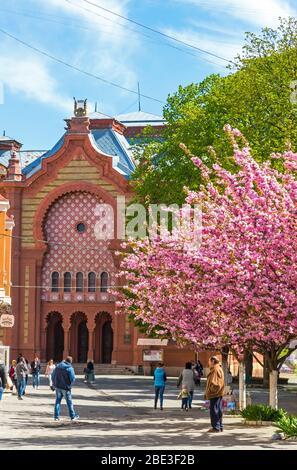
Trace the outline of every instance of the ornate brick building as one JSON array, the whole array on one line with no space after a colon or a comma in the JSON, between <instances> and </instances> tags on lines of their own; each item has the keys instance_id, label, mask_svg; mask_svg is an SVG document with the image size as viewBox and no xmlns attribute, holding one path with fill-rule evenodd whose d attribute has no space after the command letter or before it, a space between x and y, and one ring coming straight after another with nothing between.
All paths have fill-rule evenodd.
<instances>
[{"instance_id":1,"label":"ornate brick building","mask_svg":"<svg viewBox=\"0 0 297 470\"><path fill-rule=\"evenodd\" d=\"M126 200L131 197L129 178L134 166L130 145L125 136L128 128L116 119L97 113L87 116L78 106L75 117L66 120L66 132L50 151L22 152L20 143L7 137L0 139L1 194L10 201L10 215L14 216L12 288L13 310L16 321L7 342L11 345L13 358L20 351L30 360L36 353L43 360L51 358L58 360L69 354L73 356L75 362L84 362L91 357L98 363L114 363L132 366L142 365L142 348L137 345L138 331L129 321L127 316L114 314L114 300L107 290L109 285L114 286L118 282L115 276L119 266L119 261L115 253L120 243L115 223L114 239L108 241L97 236L94 228L105 214L104 203L113 208L114 221L118 219L117 196L125 196ZM168 366L181 366L185 360L195 357L193 352L179 350L173 345L165 347L165 361ZM142 114L137 118L132 114L130 130L127 137L133 135L134 120L137 131L146 124ZM161 126L161 118L156 125Z\"/></svg>"}]
</instances>

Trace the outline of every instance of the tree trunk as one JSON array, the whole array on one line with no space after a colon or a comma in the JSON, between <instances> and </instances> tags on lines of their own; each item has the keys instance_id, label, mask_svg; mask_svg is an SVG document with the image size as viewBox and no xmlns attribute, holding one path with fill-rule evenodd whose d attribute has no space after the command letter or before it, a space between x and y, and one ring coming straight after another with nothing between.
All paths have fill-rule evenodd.
<instances>
[{"instance_id":1,"label":"tree trunk","mask_svg":"<svg viewBox=\"0 0 297 470\"><path fill-rule=\"evenodd\" d=\"M240 411L246 408L246 374L245 363L243 362L239 362L239 407Z\"/></svg>"},{"instance_id":2,"label":"tree trunk","mask_svg":"<svg viewBox=\"0 0 297 470\"><path fill-rule=\"evenodd\" d=\"M247 351L249 352L246 353L245 365L246 369L246 384L249 385L252 383L253 371L253 362L254 358L252 352Z\"/></svg>"},{"instance_id":3,"label":"tree trunk","mask_svg":"<svg viewBox=\"0 0 297 470\"><path fill-rule=\"evenodd\" d=\"M278 379L278 370L274 370L270 372L269 377L269 404L272 408L277 409L278 407L278 389L277 385Z\"/></svg>"},{"instance_id":4,"label":"tree trunk","mask_svg":"<svg viewBox=\"0 0 297 470\"><path fill-rule=\"evenodd\" d=\"M228 384L228 360L229 348L228 346L224 346L221 351L222 357L222 367L224 375L224 381L226 387Z\"/></svg>"},{"instance_id":5,"label":"tree trunk","mask_svg":"<svg viewBox=\"0 0 297 470\"><path fill-rule=\"evenodd\" d=\"M269 364L268 353L265 353L264 359L263 376L263 386L266 388L268 388L269 384L269 373L270 369Z\"/></svg>"}]
</instances>

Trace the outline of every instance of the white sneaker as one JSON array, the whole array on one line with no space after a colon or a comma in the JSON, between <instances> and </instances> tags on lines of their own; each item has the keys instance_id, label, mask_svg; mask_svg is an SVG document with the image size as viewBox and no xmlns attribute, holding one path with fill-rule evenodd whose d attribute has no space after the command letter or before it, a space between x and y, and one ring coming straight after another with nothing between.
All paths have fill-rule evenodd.
<instances>
[{"instance_id":1,"label":"white sneaker","mask_svg":"<svg viewBox=\"0 0 297 470\"><path fill-rule=\"evenodd\" d=\"M79 415L77 415L73 418L71 418L71 421L75 421L79 420Z\"/></svg>"}]
</instances>

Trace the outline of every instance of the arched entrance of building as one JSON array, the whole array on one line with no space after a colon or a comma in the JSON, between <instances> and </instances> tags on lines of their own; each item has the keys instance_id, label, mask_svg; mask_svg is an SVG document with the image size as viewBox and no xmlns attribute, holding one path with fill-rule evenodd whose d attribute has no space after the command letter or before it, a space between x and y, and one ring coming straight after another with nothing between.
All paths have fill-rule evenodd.
<instances>
[{"instance_id":1,"label":"arched entrance of building","mask_svg":"<svg viewBox=\"0 0 297 470\"><path fill-rule=\"evenodd\" d=\"M70 352L74 362L83 363L87 362L88 348L89 338L89 334L87 326L87 319L86 315L82 312L76 312L71 316L70 339Z\"/></svg>"},{"instance_id":2,"label":"arched entrance of building","mask_svg":"<svg viewBox=\"0 0 297 470\"><path fill-rule=\"evenodd\" d=\"M64 343L64 330L62 324L62 315L58 312L50 312L47 318L47 326L46 335L47 339L46 354L47 360L53 359L56 363L63 359Z\"/></svg>"},{"instance_id":3,"label":"arched entrance of building","mask_svg":"<svg viewBox=\"0 0 297 470\"><path fill-rule=\"evenodd\" d=\"M95 352L94 356L95 362L108 364L112 362L113 340L112 320L111 315L106 312L100 312L96 317L95 340Z\"/></svg>"}]
</instances>

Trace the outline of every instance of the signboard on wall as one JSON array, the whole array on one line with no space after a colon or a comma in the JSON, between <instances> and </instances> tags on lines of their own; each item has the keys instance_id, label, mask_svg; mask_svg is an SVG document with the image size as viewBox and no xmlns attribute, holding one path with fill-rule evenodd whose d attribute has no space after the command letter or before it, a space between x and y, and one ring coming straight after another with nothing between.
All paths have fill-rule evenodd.
<instances>
[{"instance_id":1,"label":"signboard on wall","mask_svg":"<svg viewBox=\"0 0 297 470\"><path fill-rule=\"evenodd\" d=\"M143 361L146 362L163 362L163 350L143 350Z\"/></svg>"},{"instance_id":2,"label":"signboard on wall","mask_svg":"<svg viewBox=\"0 0 297 470\"><path fill-rule=\"evenodd\" d=\"M6 314L2 314L0 317L0 327L5 327L10 328L14 326L14 315Z\"/></svg>"},{"instance_id":3,"label":"signboard on wall","mask_svg":"<svg viewBox=\"0 0 297 470\"><path fill-rule=\"evenodd\" d=\"M140 346L167 346L168 344L168 339L161 339L143 338L139 338L137 342L137 345Z\"/></svg>"}]
</instances>

